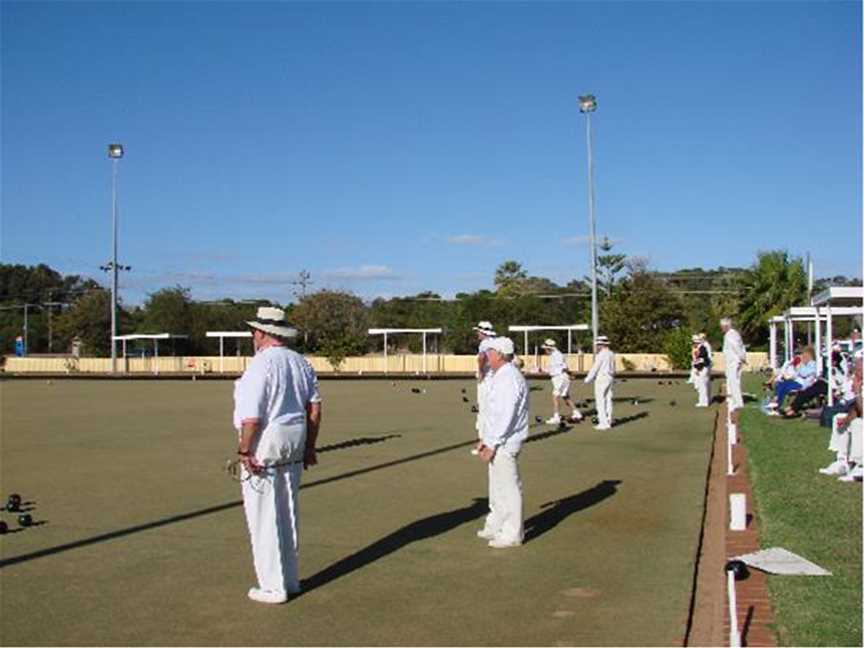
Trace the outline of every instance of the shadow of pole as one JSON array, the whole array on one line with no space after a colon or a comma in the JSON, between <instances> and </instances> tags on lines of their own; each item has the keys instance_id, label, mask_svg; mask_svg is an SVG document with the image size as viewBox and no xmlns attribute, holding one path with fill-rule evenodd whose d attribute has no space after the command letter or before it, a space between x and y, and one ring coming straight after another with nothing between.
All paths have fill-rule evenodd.
<instances>
[{"instance_id":1,"label":"shadow of pole","mask_svg":"<svg viewBox=\"0 0 864 648\"><path fill-rule=\"evenodd\" d=\"M302 581L302 595L308 593L350 573L363 568L374 562L398 551L405 546L448 532L465 523L485 515L488 509L488 500L475 498L470 506L423 518L404 526L381 539L346 557Z\"/></svg>"},{"instance_id":2,"label":"shadow of pole","mask_svg":"<svg viewBox=\"0 0 864 648\"><path fill-rule=\"evenodd\" d=\"M574 495L558 500L546 503L541 506L545 510L533 516L525 521L525 530L524 543L532 541L554 528L572 514L593 506L617 493L617 488L622 480L604 480L593 487Z\"/></svg>"}]
</instances>

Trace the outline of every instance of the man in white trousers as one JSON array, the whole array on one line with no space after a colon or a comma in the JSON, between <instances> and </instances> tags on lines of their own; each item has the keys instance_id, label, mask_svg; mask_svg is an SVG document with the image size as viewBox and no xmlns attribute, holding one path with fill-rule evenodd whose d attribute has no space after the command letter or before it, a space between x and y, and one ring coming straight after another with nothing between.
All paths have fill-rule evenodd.
<instances>
[{"instance_id":1,"label":"man in white trousers","mask_svg":"<svg viewBox=\"0 0 864 648\"><path fill-rule=\"evenodd\" d=\"M692 335L693 353L692 369L694 378L693 383L698 395L696 407L704 408L710 406L710 401L711 359L707 348L700 335Z\"/></svg>"},{"instance_id":2,"label":"man in white trousers","mask_svg":"<svg viewBox=\"0 0 864 648\"><path fill-rule=\"evenodd\" d=\"M545 340L542 347L549 356L546 372L550 377L552 384L552 393L554 413L550 419L546 420L546 424L557 425L561 424L560 409L561 400L571 409L571 421L578 421L582 419L582 415L572 402L569 392L570 384L570 374L563 353L558 349L555 340L550 338Z\"/></svg>"},{"instance_id":3,"label":"man in white trousers","mask_svg":"<svg viewBox=\"0 0 864 648\"><path fill-rule=\"evenodd\" d=\"M479 457L488 464L489 492L489 510L484 526L477 534L481 538L487 540L490 547L502 549L521 545L523 540L523 520L522 487L517 460L523 443L528 436L529 424L529 391L527 383L519 370L512 363L514 348L513 341L505 337L498 337L491 344L487 353L492 371L488 400L488 414L485 418Z\"/></svg>"},{"instance_id":4,"label":"man in white trousers","mask_svg":"<svg viewBox=\"0 0 864 648\"><path fill-rule=\"evenodd\" d=\"M613 420L613 394L612 390L615 373L615 354L610 350L608 336L598 336L595 342L595 354L592 366L584 381L587 384L593 382L598 423L593 429L600 431L605 431L611 429Z\"/></svg>"},{"instance_id":5,"label":"man in white trousers","mask_svg":"<svg viewBox=\"0 0 864 648\"><path fill-rule=\"evenodd\" d=\"M725 371L728 408L730 414L743 407L743 396L741 388L741 374L746 363L746 349L740 334L732 326L732 319L724 318L720 320L720 328L724 334L723 343L723 351L725 362Z\"/></svg>"},{"instance_id":6,"label":"man in white trousers","mask_svg":"<svg viewBox=\"0 0 864 648\"><path fill-rule=\"evenodd\" d=\"M252 329L255 356L240 379L235 382L233 422L239 436L238 453L242 466L242 493L258 585L249 590L248 595L253 601L274 604L285 603L290 595L299 593L298 555L299 537L298 491L302 469L317 463L315 448L321 419L321 402L316 374L309 363L300 355L284 346L287 340L296 336L296 330L286 324L284 310L268 307L258 308L256 319L247 323Z\"/></svg>"},{"instance_id":7,"label":"man in white trousers","mask_svg":"<svg viewBox=\"0 0 864 648\"><path fill-rule=\"evenodd\" d=\"M475 376L477 380L477 416L474 424L478 434L478 439L482 437L483 418L487 409L487 398L492 371L486 353L490 347L491 342L496 338L496 333L492 324L488 321L480 321L474 328L479 344L476 359L476 369ZM471 454L477 455L482 441L478 441L477 445L471 450Z\"/></svg>"}]
</instances>

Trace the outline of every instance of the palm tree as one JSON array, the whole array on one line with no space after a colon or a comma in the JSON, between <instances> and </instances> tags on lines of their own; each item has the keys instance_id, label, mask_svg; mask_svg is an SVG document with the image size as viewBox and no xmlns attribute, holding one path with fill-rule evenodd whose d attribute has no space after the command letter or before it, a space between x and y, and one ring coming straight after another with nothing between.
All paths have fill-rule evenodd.
<instances>
[{"instance_id":1,"label":"palm tree","mask_svg":"<svg viewBox=\"0 0 864 648\"><path fill-rule=\"evenodd\" d=\"M756 262L743 275L741 281L742 292L739 315L741 329L750 344L764 344L768 336L768 319L781 313L793 306L806 305L807 293L807 276L802 258L791 257L787 251L777 250L758 253Z\"/></svg>"}]
</instances>

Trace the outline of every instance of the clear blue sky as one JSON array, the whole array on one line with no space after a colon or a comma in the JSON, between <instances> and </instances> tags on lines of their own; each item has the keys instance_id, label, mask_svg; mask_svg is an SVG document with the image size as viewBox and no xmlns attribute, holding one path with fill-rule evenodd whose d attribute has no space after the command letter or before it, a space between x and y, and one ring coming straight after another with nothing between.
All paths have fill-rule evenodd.
<instances>
[{"instance_id":1,"label":"clear blue sky","mask_svg":"<svg viewBox=\"0 0 864 648\"><path fill-rule=\"evenodd\" d=\"M783 248L814 257L817 275L861 275L861 4L836 2L443 3L164 3L2 2L2 260L15 263L45 262L63 271L105 279L97 267L110 258L110 167L105 145L118 140L127 148L120 167L121 261L135 268L122 282L126 302L140 302L150 290L180 283L202 299L226 296L289 300L296 272L308 268L317 287L347 288L365 297L435 290L447 295L490 286L496 265L512 257L530 272L564 282L588 272L586 127L576 97L592 91L600 103L594 118L598 232L617 240L620 252L647 257L655 269L749 265L759 249Z\"/></svg>"}]
</instances>

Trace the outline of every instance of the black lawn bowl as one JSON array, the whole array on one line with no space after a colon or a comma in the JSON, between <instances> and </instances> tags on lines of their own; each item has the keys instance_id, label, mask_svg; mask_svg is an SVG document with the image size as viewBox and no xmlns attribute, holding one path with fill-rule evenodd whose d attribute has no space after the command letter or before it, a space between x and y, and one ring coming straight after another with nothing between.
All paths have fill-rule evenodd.
<instances>
[{"instance_id":1,"label":"black lawn bowl","mask_svg":"<svg viewBox=\"0 0 864 648\"><path fill-rule=\"evenodd\" d=\"M535 416L535 423L542 423L542 419L543 420L541 416Z\"/></svg>"},{"instance_id":2,"label":"black lawn bowl","mask_svg":"<svg viewBox=\"0 0 864 648\"><path fill-rule=\"evenodd\" d=\"M478 407L476 405L472 405L471 410L472 413L478 413L479 411Z\"/></svg>"},{"instance_id":3,"label":"black lawn bowl","mask_svg":"<svg viewBox=\"0 0 864 648\"><path fill-rule=\"evenodd\" d=\"M21 496L18 494L11 494L8 498L6 507L9 512L15 512L19 511L22 500Z\"/></svg>"},{"instance_id":4,"label":"black lawn bowl","mask_svg":"<svg viewBox=\"0 0 864 648\"><path fill-rule=\"evenodd\" d=\"M411 392L416 394L420 394L421 393L421 389L416 387L412 387L414 388L411 388Z\"/></svg>"},{"instance_id":5,"label":"black lawn bowl","mask_svg":"<svg viewBox=\"0 0 864 648\"><path fill-rule=\"evenodd\" d=\"M470 402L468 398L464 396L462 398L462 402L465 403L466 403Z\"/></svg>"},{"instance_id":6,"label":"black lawn bowl","mask_svg":"<svg viewBox=\"0 0 864 648\"><path fill-rule=\"evenodd\" d=\"M18 516L18 522L21 527L28 527L32 525L33 521L31 515L27 514L23 514Z\"/></svg>"},{"instance_id":7,"label":"black lawn bowl","mask_svg":"<svg viewBox=\"0 0 864 648\"><path fill-rule=\"evenodd\" d=\"M599 419L595 416L596 417L592 417L591 422L592 420L592 424L597 425L599 424Z\"/></svg>"},{"instance_id":8,"label":"black lawn bowl","mask_svg":"<svg viewBox=\"0 0 864 648\"><path fill-rule=\"evenodd\" d=\"M736 581L745 580L749 575L747 564L740 560L731 560L726 563L725 568L725 572L732 572Z\"/></svg>"},{"instance_id":9,"label":"black lawn bowl","mask_svg":"<svg viewBox=\"0 0 864 648\"><path fill-rule=\"evenodd\" d=\"M673 400L669 402L669 404L671 407L675 407L677 404L678 403L674 400Z\"/></svg>"},{"instance_id":10,"label":"black lawn bowl","mask_svg":"<svg viewBox=\"0 0 864 648\"><path fill-rule=\"evenodd\" d=\"M5 535L8 531L8 526L6 522L4 521L0 521L0 535Z\"/></svg>"},{"instance_id":11,"label":"black lawn bowl","mask_svg":"<svg viewBox=\"0 0 864 648\"><path fill-rule=\"evenodd\" d=\"M468 391L464 388L462 388L461 391L462 394L466 394L467 392Z\"/></svg>"}]
</instances>

